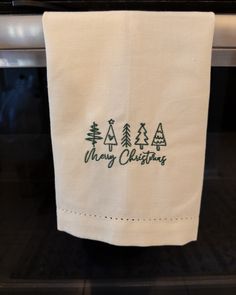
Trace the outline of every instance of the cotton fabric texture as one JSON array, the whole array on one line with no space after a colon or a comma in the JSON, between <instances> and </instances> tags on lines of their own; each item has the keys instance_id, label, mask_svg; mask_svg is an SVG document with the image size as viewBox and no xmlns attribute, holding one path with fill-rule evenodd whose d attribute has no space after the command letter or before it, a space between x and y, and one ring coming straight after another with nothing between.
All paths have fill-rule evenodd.
<instances>
[{"instance_id":1,"label":"cotton fabric texture","mask_svg":"<svg viewBox=\"0 0 236 295\"><path fill-rule=\"evenodd\" d=\"M214 13L196 12L105 11L107 12L46 12L43 16L43 26L46 46L47 72L52 144L54 161L57 211L57 229L81 238L97 240L116 245L129 246L182 245L197 239L204 166L211 60L211 54L214 24Z\"/></svg>"}]
</instances>

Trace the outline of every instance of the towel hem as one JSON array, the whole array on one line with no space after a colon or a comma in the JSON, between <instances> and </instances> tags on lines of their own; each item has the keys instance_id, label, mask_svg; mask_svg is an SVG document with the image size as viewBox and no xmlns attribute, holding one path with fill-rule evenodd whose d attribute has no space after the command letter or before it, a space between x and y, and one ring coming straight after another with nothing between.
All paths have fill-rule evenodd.
<instances>
[{"instance_id":1,"label":"towel hem","mask_svg":"<svg viewBox=\"0 0 236 295\"><path fill-rule=\"evenodd\" d=\"M160 223L158 219L146 219L150 222L141 222L130 218L128 223L127 220L109 219L109 223L106 218L91 218L87 215L71 214L58 208L57 211L57 229L63 231L80 238L95 240L118 246L150 246L173 245L184 245L191 241L196 241L198 231L199 217L183 218L176 220L174 218L168 219L162 219Z\"/></svg>"}]
</instances>

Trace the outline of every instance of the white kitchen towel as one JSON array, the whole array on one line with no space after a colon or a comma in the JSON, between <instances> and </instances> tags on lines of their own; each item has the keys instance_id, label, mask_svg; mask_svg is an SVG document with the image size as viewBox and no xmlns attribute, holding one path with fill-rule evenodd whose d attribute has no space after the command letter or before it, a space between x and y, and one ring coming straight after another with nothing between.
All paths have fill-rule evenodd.
<instances>
[{"instance_id":1,"label":"white kitchen towel","mask_svg":"<svg viewBox=\"0 0 236 295\"><path fill-rule=\"evenodd\" d=\"M117 245L136 246L167 245L181 245L197 239L204 166L211 60L211 54L214 24L214 14L203 12L155 12L133 11L109 11L105 12L46 12L43 16L43 24L46 47L48 87L53 154L54 158L58 229L78 237L98 240Z\"/></svg>"}]
</instances>

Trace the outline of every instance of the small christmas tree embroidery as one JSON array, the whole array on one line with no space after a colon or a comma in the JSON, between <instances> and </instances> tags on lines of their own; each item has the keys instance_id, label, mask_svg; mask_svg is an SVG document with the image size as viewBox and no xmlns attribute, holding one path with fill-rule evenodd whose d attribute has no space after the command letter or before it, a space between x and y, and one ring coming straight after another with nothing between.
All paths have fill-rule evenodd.
<instances>
[{"instance_id":1,"label":"small christmas tree embroidery","mask_svg":"<svg viewBox=\"0 0 236 295\"><path fill-rule=\"evenodd\" d=\"M162 126L162 123L159 123L158 127L155 134L153 138L152 144L150 145L155 146L156 146L156 150L158 151L160 150L160 146L165 146L167 145L166 142Z\"/></svg>"},{"instance_id":2,"label":"small christmas tree embroidery","mask_svg":"<svg viewBox=\"0 0 236 295\"><path fill-rule=\"evenodd\" d=\"M88 137L85 139L91 142L94 148L98 140L101 140L103 137L100 136L101 132L99 131L98 124L97 125L94 121L90 128L90 132L88 133L87 134Z\"/></svg>"},{"instance_id":3,"label":"small christmas tree embroidery","mask_svg":"<svg viewBox=\"0 0 236 295\"><path fill-rule=\"evenodd\" d=\"M144 145L148 145L148 140L147 131L145 127L145 123L140 123L140 127L138 131L138 134L135 139L136 139L135 144L135 145L139 145L140 149L142 150Z\"/></svg>"},{"instance_id":4,"label":"small christmas tree embroidery","mask_svg":"<svg viewBox=\"0 0 236 295\"><path fill-rule=\"evenodd\" d=\"M123 147L127 147L126 148L131 146L130 135L130 125L127 123L126 123L123 128L122 135L123 133L123 136L121 140L121 144Z\"/></svg>"},{"instance_id":5,"label":"small christmas tree embroidery","mask_svg":"<svg viewBox=\"0 0 236 295\"><path fill-rule=\"evenodd\" d=\"M104 141L104 144L109 146L109 151L112 152L113 145L117 145L117 142L113 127L113 125L115 121L112 119L111 118L108 122L109 124L109 128Z\"/></svg>"}]
</instances>

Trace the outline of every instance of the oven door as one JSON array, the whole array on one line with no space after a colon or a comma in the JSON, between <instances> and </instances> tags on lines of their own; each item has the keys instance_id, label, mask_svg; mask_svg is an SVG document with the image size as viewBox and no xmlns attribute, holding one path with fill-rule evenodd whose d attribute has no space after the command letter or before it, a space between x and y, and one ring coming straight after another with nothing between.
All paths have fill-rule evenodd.
<instances>
[{"instance_id":1,"label":"oven door","mask_svg":"<svg viewBox=\"0 0 236 295\"><path fill-rule=\"evenodd\" d=\"M53 162L50 133L44 41L42 32L41 15L1 15L0 20L0 294L24 293L29 294L121 294L203 294L236 294L236 121L235 117L236 107L236 25L236 15L217 15L212 60L211 93L210 101L205 172L198 241L182 246L138 247L119 247L96 241L77 238L56 230L56 217Z\"/></svg>"}]
</instances>

